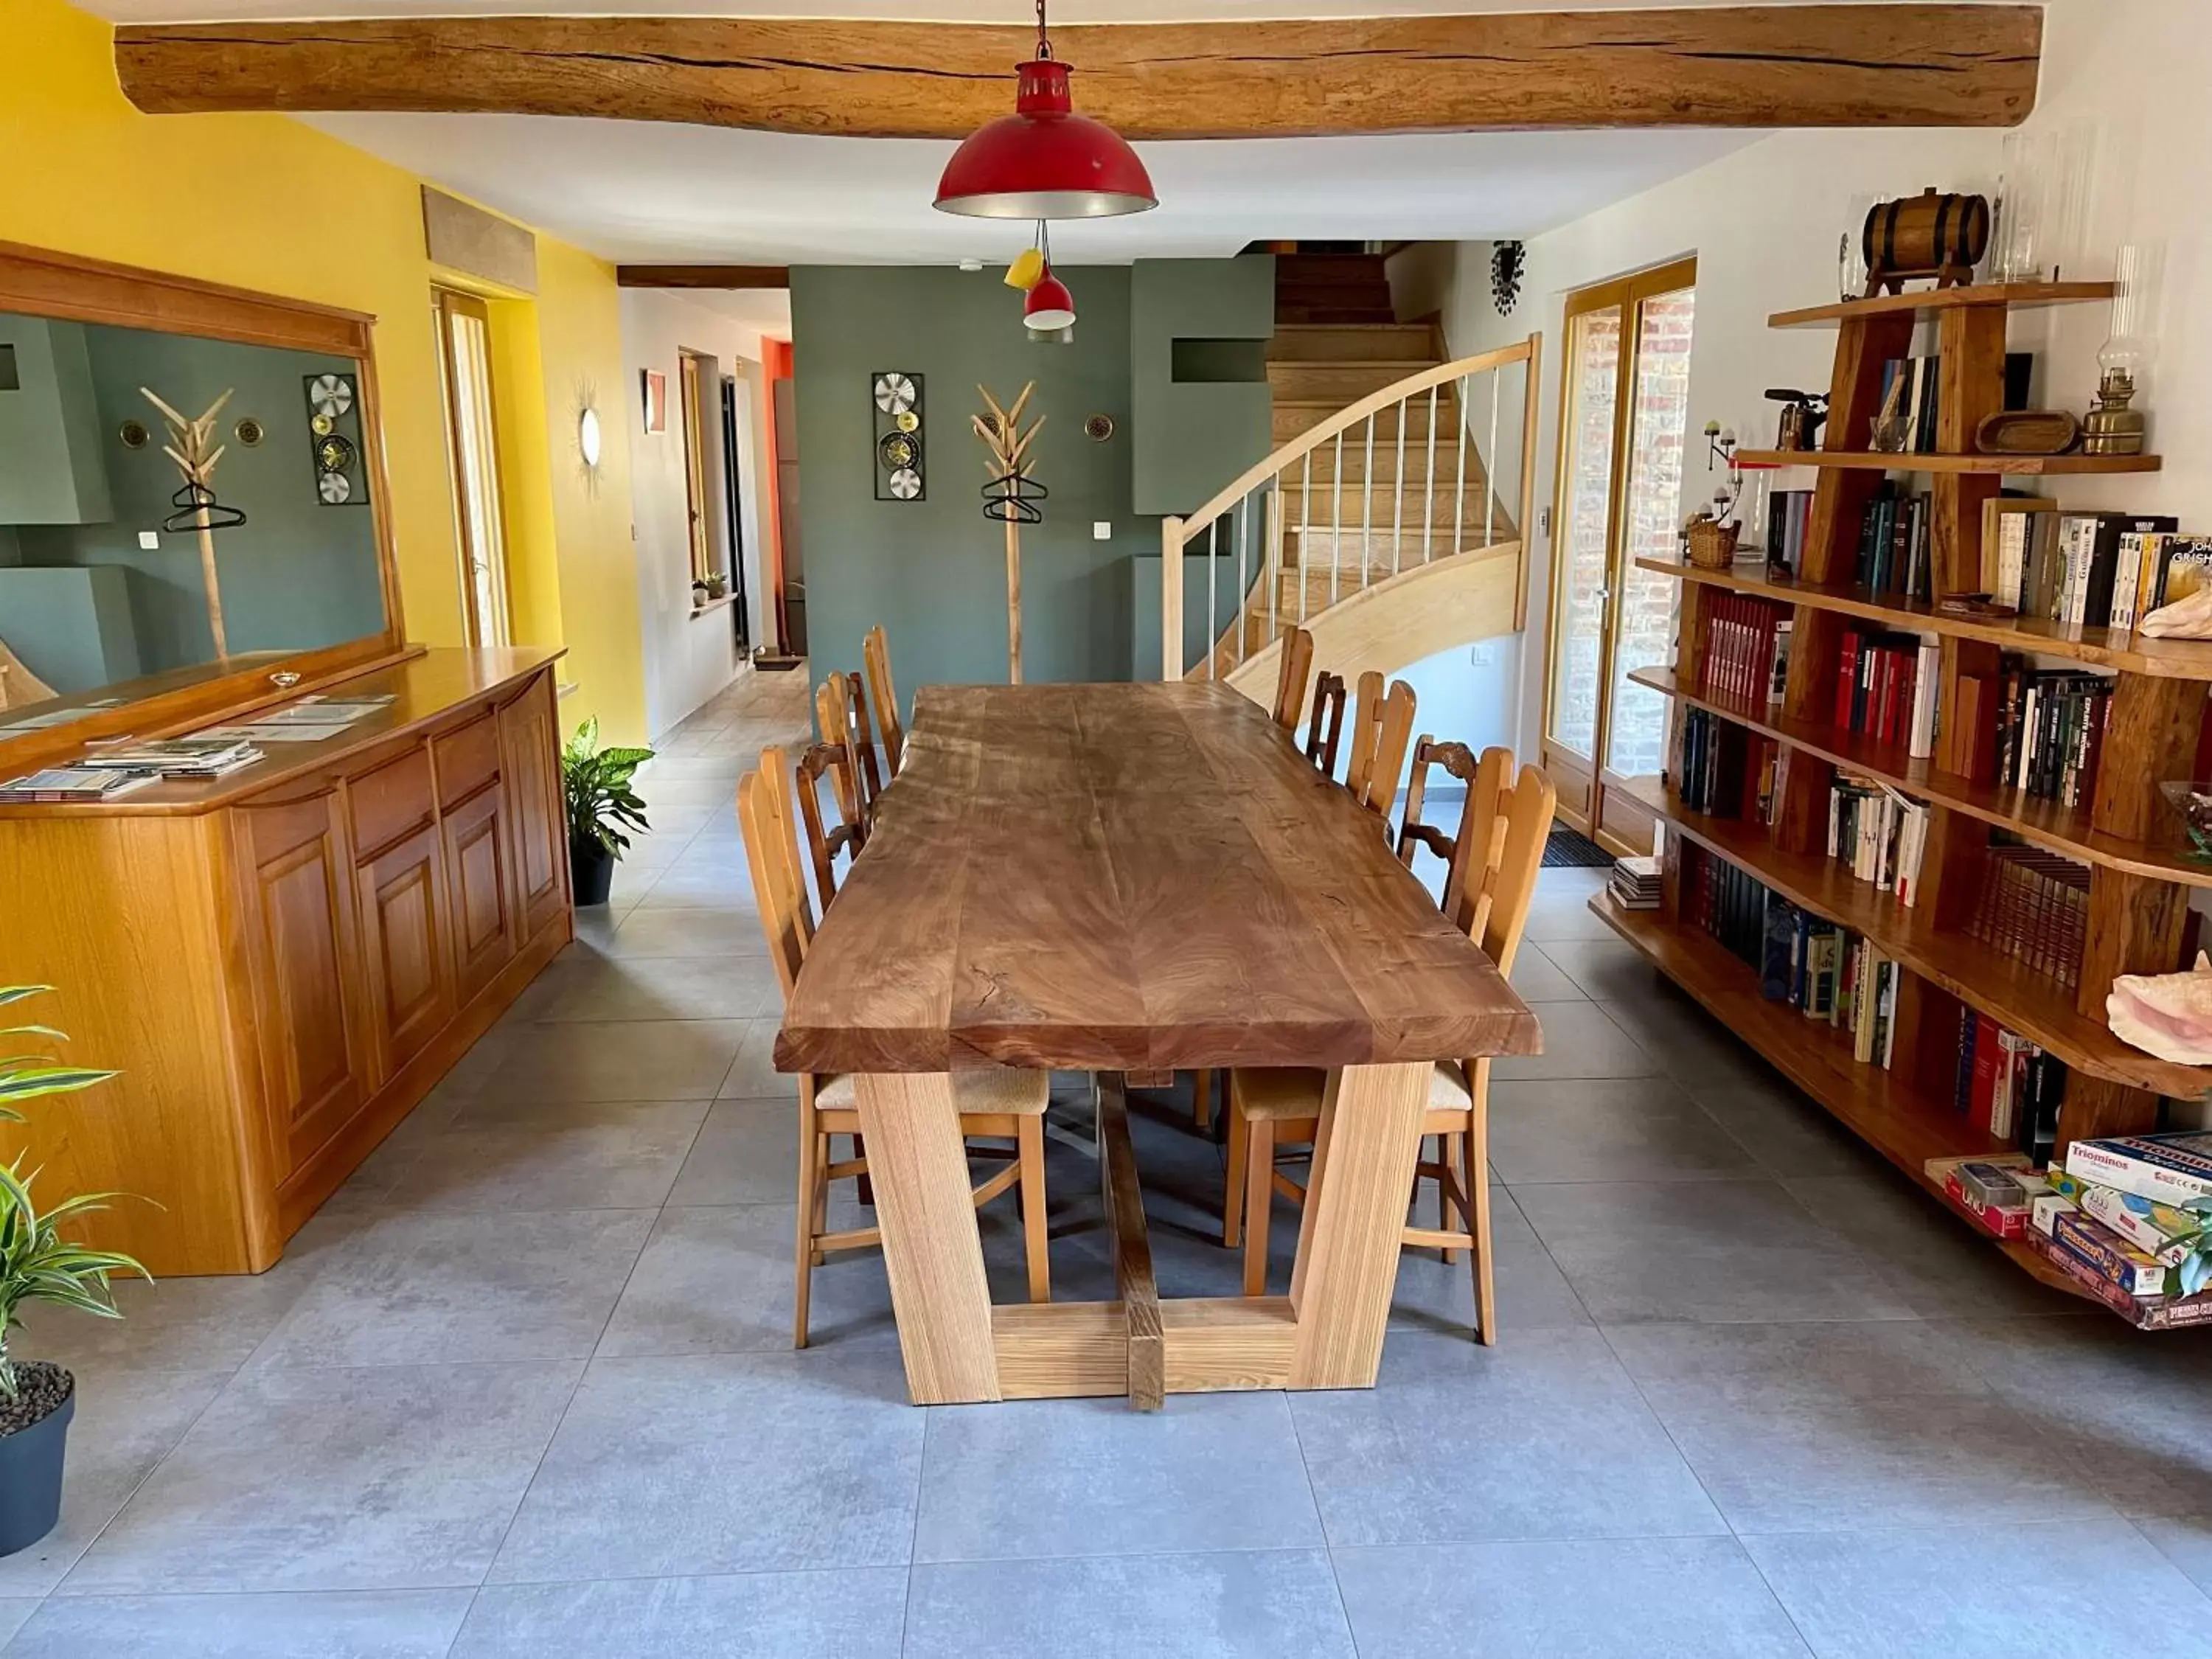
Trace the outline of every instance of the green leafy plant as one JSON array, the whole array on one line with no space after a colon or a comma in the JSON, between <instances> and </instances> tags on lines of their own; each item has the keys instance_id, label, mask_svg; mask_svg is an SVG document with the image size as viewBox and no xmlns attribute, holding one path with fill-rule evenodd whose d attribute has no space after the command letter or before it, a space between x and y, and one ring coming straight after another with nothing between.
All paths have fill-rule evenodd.
<instances>
[{"instance_id":1,"label":"green leafy plant","mask_svg":"<svg viewBox=\"0 0 2212 1659\"><path fill-rule=\"evenodd\" d=\"M133 1257L79 1245L60 1237L59 1227L73 1218L105 1210L114 1194L95 1194L67 1200L43 1214L38 1210L20 1159L0 1169L0 1398L15 1399L19 1382L9 1351L9 1336L21 1325L16 1311L26 1302L42 1301L69 1306L110 1319L122 1316L114 1304L111 1279L117 1273L135 1273L151 1283L151 1276ZM115 1076L114 1072L65 1066L43 1055L0 1057L0 1120L23 1121L7 1103L87 1089ZM0 1036L25 1036L65 1042L64 1035L49 1025L28 1024L0 1029ZM52 990L51 986L0 987L0 1008Z\"/></svg>"},{"instance_id":2,"label":"green leafy plant","mask_svg":"<svg viewBox=\"0 0 2212 1659\"><path fill-rule=\"evenodd\" d=\"M2178 1273L2182 1294L2193 1296L2212 1279L2212 1196L2191 1200L2174 1206L2191 1216L2198 1224L2196 1231L2178 1241L2188 1244L2189 1253L2179 1262Z\"/></svg>"},{"instance_id":3,"label":"green leafy plant","mask_svg":"<svg viewBox=\"0 0 2212 1659\"><path fill-rule=\"evenodd\" d=\"M22 1122L21 1115L9 1109L11 1103L86 1088L113 1076L113 1073L66 1066L40 1055L0 1055L0 1121ZM43 1038L54 1042L66 1041L64 1034L49 1026L33 1024L0 1028L0 1039L17 1037ZM0 987L0 1009L52 990L46 986Z\"/></svg>"},{"instance_id":4,"label":"green leafy plant","mask_svg":"<svg viewBox=\"0 0 2212 1659\"><path fill-rule=\"evenodd\" d=\"M597 719L585 720L562 750L562 770L567 814L572 841L595 844L617 858L631 844L624 829L643 831L648 829L643 802L634 791L631 782L638 768L655 757L653 749L639 747L599 747Z\"/></svg>"},{"instance_id":5,"label":"green leafy plant","mask_svg":"<svg viewBox=\"0 0 2212 1659\"><path fill-rule=\"evenodd\" d=\"M0 1169L0 1396L13 1401L18 1395L18 1378L9 1351L10 1336L21 1326L17 1310L27 1302L45 1302L76 1309L107 1319L123 1317L114 1301L111 1277L118 1273L134 1273L150 1283L151 1276L136 1259L120 1253L95 1249L63 1239L58 1230L67 1221L106 1209L113 1194L85 1194L65 1200L41 1214L30 1191L33 1176L23 1173L20 1158L15 1164Z\"/></svg>"}]
</instances>

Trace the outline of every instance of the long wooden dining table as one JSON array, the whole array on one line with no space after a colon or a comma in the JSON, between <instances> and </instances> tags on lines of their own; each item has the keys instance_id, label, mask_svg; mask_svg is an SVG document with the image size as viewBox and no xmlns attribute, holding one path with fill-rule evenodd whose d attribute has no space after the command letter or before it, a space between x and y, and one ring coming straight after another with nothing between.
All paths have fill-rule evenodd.
<instances>
[{"instance_id":1,"label":"long wooden dining table","mask_svg":"<svg viewBox=\"0 0 2212 1659\"><path fill-rule=\"evenodd\" d=\"M1224 684L1141 684L924 687L900 773L881 798L875 828L811 944L774 1053L781 1071L851 1073L909 1391L917 1405L1125 1393L1140 1408L1177 1391L1372 1387L1376 1376L1434 1061L1540 1052L1539 1023L1475 944L1449 923L1388 845L1386 826L1309 763L1265 711ZM1329 1074L1288 1296L1160 1299L1154 1283L1121 1079L1125 1072L1262 1066L1327 1067ZM1101 1187L1115 1240L1117 1300L993 1305L988 1289L951 1074L990 1064L1097 1073Z\"/></svg>"}]
</instances>

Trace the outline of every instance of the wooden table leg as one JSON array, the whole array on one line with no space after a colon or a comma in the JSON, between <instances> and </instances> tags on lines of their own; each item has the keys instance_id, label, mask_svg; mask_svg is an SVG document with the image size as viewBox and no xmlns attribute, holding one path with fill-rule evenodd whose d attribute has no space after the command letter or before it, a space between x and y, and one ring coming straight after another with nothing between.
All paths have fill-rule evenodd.
<instances>
[{"instance_id":1,"label":"wooden table leg","mask_svg":"<svg viewBox=\"0 0 2212 1659\"><path fill-rule=\"evenodd\" d=\"M1117 1290L1123 1312L1127 1346L1127 1391L1132 1409L1155 1412L1164 1405L1165 1377L1163 1324L1121 1077L1105 1073L1097 1079L1097 1121L1102 1196L1113 1244Z\"/></svg>"},{"instance_id":2,"label":"wooden table leg","mask_svg":"<svg viewBox=\"0 0 2212 1659\"><path fill-rule=\"evenodd\" d=\"M1347 1066L1332 1074L1325 1093L1291 1286L1298 1330L1288 1384L1294 1389L1365 1388L1376 1382L1433 1066L1423 1062Z\"/></svg>"},{"instance_id":3,"label":"wooden table leg","mask_svg":"<svg viewBox=\"0 0 2212 1659\"><path fill-rule=\"evenodd\" d=\"M991 1305L970 1188L968 1163L949 1073L860 1074L854 1079L857 1109L868 1151L876 1209L911 1400L917 1405L990 1401L1000 1400Z\"/></svg>"}]
</instances>

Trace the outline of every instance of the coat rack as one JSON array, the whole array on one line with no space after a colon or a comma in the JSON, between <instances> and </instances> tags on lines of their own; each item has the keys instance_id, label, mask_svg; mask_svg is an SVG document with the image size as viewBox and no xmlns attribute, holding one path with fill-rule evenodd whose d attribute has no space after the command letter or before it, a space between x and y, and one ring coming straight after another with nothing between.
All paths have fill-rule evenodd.
<instances>
[{"instance_id":1,"label":"coat rack","mask_svg":"<svg viewBox=\"0 0 2212 1659\"><path fill-rule=\"evenodd\" d=\"M1026 384L1010 408L1002 408L986 387L977 386L989 413L971 417L973 428L989 452L987 465L990 481L983 487L984 516L1004 525L1008 617L1009 684L1023 683L1020 603L1020 526L1042 523L1042 501L1048 492L1030 476L1030 446L1045 422L1042 416L1022 433L1019 422L1034 390L1034 381Z\"/></svg>"},{"instance_id":2,"label":"coat rack","mask_svg":"<svg viewBox=\"0 0 2212 1659\"><path fill-rule=\"evenodd\" d=\"M226 451L223 445L211 445L217 417L234 393L228 388L198 419L189 420L148 388L141 386L142 394L160 411L168 428L169 441L163 451L179 469L185 483L171 501L177 510L162 522L167 533L197 532L214 652L218 659L228 656L213 534L214 530L236 527L246 522L243 511L219 503L210 484L212 472Z\"/></svg>"}]
</instances>

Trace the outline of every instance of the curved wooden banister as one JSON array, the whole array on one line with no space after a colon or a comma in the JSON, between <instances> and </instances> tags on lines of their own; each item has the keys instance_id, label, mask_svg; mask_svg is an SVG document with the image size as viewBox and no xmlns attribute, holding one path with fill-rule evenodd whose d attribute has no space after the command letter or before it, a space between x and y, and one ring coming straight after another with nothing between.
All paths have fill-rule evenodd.
<instances>
[{"instance_id":1,"label":"curved wooden banister","mask_svg":"<svg viewBox=\"0 0 2212 1659\"><path fill-rule=\"evenodd\" d=\"M1185 546L1211 522L1230 510L1251 492L1337 435L1371 416L1444 383L1529 360L1535 349L1535 336L1526 341L1421 370L1369 395L1273 452L1189 514L1178 520Z\"/></svg>"}]
</instances>

